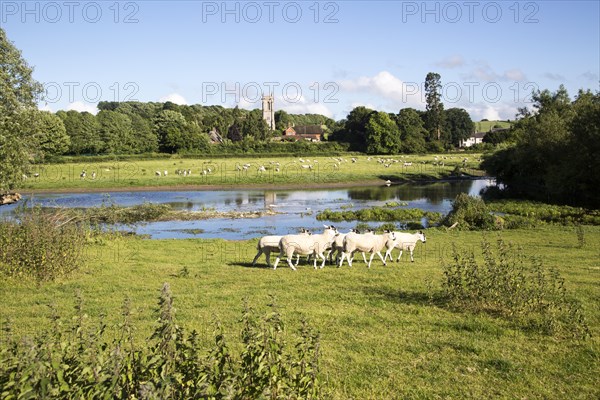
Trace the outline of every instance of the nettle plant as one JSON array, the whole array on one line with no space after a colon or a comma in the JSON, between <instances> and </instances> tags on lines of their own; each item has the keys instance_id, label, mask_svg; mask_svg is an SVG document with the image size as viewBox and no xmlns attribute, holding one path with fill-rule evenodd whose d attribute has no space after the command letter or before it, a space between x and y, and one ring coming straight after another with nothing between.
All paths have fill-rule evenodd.
<instances>
[{"instance_id":1,"label":"nettle plant","mask_svg":"<svg viewBox=\"0 0 600 400\"><path fill-rule=\"evenodd\" d=\"M242 313L241 350L237 353L228 346L221 326L216 322L214 332L214 344L208 349L200 347L197 331L186 333L185 329L177 324L169 284L164 284L159 298L156 327L148 341L142 347L135 342L129 300L125 301L122 314L123 321L111 332L103 321L92 323L84 312L82 295L77 296L76 315L64 325L60 316L54 311L51 320L51 329L33 338L18 339L13 336L9 324L5 324L5 341L0 344L0 398L67 398L178 399L254 399L318 399L327 398L319 371L319 336L304 320L292 347L287 344L283 321L273 302L265 316L259 317L253 309L246 304Z\"/></svg>"},{"instance_id":2,"label":"nettle plant","mask_svg":"<svg viewBox=\"0 0 600 400\"><path fill-rule=\"evenodd\" d=\"M447 304L456 309L472 312L482 312L506 318L525 328L556 336L568 336L576 338L585 338L591 335L579 302L569 297L564 284L564 280L556 270L545 268L538 258L524 256L522 250L499 239L495 247L485 238L482 243L482 251L483 261L477 260L473 251L461 251L454 245L452 260L443 264L442 295Z\"/></svg>"}]
</instances>

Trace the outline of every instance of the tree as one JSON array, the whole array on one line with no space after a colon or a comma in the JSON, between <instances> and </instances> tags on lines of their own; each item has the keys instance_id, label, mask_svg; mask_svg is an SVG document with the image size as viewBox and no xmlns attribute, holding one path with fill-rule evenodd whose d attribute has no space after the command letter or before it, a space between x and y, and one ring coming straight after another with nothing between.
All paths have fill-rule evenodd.
<instances>
[{"instance_id":1,"label":"tree","mask_svg":"<svg viewBox=\"0 0 600 400\"><path fill-rule=\"evenodd\" d=\"M418 153L425 152L425 138L427 134L427 130L424 128L424 124L417 110L410 108L401 109L396 118L396 123L400 131L401 143L401 151L407 153Z\"/></svg>"},{"instance_id":2,"label":"tree","mask_svg":"<svg viewBox=\"0 0 600 400\"><path fill-rule=\"evenodd\" d=\"M99 126L96 117L88 112L79 112L72 110L68 111L59 111L55 114L62 119L66 132L70 139L70 146L68 152L75 155L86 154L98 154L102 152L104 146L99 135Z\"/></svg>"},{"instance_id":3,"label":"tree","mask_svg":"<svg viewBox=\"0 0 600 400\"><path fill-rule=\"evenodd\" d=\"M166 152L175 152L180 149L185 148L191 144L191 139L187 133L187 126L186 121L182 114L176 111L168 110L161 110L154 120L154 131L159 139L160 150Z\"/></svg>"},{"instance_id":4,"label":"tree","mask_svg":"<svg viewBox=\"0 0 600 400\"><path fill-rule=\"evenodd\" d=\"M256 109L250 112L244 123L242 127L242 132L244 137L250 137L256 140L262 141L267 140L270 136L270 131L268 126L266 122L262 117L262 110Z\"/></svg>"},{"instance_id":5,"label":"tree","mask_svg":"<svg viewBox=\"0 0 600 400\"><path fill-rule=\"evenodd\" d=\"M130 118L126 115L115 111L100 111L97 116L99 124L99 134L104 144L104 152L110 154L127 154L133 152L133 132Z\"/></svg>"},{"instance_id":6,"label":"tree","mask_svg":"<svg viewBox=\"0 0 600 400\"><path fill-rule=\"evenodd\" d=\"M137 114L132 114L130 117L131 121L132 135L132 150L136 153L148 153L157 152L159 149L158 135L152 130L152 125L150 121Z\"/></svg>"},{"instance_id":7,"label":"tree","mask_svg":"<svg viewBox=\"0 0 600 400\"><path fill-rule=\"evenodd\" d=\"M600 149L600 94L580 91L576 100L572 103L563 87L553 94L547 90L533 94L534 108L538 111L527 113L514 124L513 132L515 143L499 150L485 157L482 166L508 188L512 195L540 200L600 208L600 194L597 189L600 185L600 175L595 173L600 167L598 156Z\"/></svg>"},{"instance_id":8,"label":"tree","mask_svg":"<svg viewBox=\"0 0 600 400\"><path fill-rule=\"evenodd\" d=\"M441 99L441 92L442 86L440 81L441 77L439 74L431 72L427 74L425 81L426 103L426 117L425 115L426 127L432 140L440 140L443 123L444 114L443 113L444 108Z\"/></svg>"},{"instance_id":9,"label":"tree","mask_svg":"<svg viewBox=\"0 0 600 400\"><path fill-rule=\"evenodd\" d=\"M474 124L466 110L459 108L451 108L444 112L444 117L445 127L444 131L447 135L447 143L449 143L458 148L461 140L466 140L474 131Z\"/></svg>"},{"instance_id":10,"label":"tree","mask_svg":"<svg viewBox=\"0 0 600 400\"><path fill-rule=\"evenodd\" d=\"M334 135L330 139L340 142L350 143L350 150L365 152L367 147L366 132L366 125L370 117L376 111L374 111L363 106L357 106L348 115L344 123L343 128L335 131Z\"/></svg>"},{"instance_id":11,"label":"tree","mask_svg":"<svg viewBox=\"0 0 600 400\"><path fill-rule=\"evenodd\" d=\"M233 142L237 142L242 141L243 137L239 126L237 122L234 122L234 124L230 126L228 131L227 138Z\"/></svg>"},{"instance_id":12,"label":"tree","mask_svg":"<svg viewBox=\"0 0 600 400\"><path fill-rule=\"evenodd\" d=\"M293 124L293 120L292 118L286 111L282 110L279 110L275 112L275 120L276 130L281 131L287 129L289 125Z\"/></svg>"},{"instance_id":13,"label":"tree","mask_svg":"<svg viewBox=\"0 0 600 400\"><path fill-rule=\"evenodd\" d=\"M27 118L26 112L36 109L36 102L42 92L42 86L32 78L33 70L22 57L20 52L8 39L4 30L0 27L0 161L0 195L8 192L18 185L23 179L23 175L27 173L33 141L25 135L26 128L34 122Z\"/></svg>"},{"instance_id":14,"label":"tree","mask_svg":"<svg viewBox=\"0 0 600 400\"><path fill-rule=\"evenodd\" d=\"M32 111L31 113L33 124L29 126L31 130L28 132L35 144L37 159L42 160L46 158L65 154L69 149L70 143L70 139L66 132L62 119L52 113L45 111Z\"/></svg>"},{"instance_id":15,"label":"tree","mask_svg":"<svg viewBox=\"0 0 600 400\"><path fill-rule=\"evenodd\" d=\"M396 124L386 112L376 112L371 115L366 125L366 152L370 154L394 154L399 152L400 148L400 132Z\"/></svg>"}]
</instances>

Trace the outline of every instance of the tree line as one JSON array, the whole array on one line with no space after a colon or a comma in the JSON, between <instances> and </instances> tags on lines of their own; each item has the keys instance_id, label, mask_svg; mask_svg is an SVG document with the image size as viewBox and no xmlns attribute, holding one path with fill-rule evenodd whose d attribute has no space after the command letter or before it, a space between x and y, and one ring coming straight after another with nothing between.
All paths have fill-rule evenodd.
<instances>
[{"instance_id":1,"label":"tree line","mask_svg":"<svg viewBox=\"0 0 600 400\"><path fill-rule=\"evenodd\" d=\"M596 208L600 208L600 150L600 92L593 93L589 90L580 90L573 101L562 84L557 91L542 90L533 94L533 108L520 108L518 118L504 144L494 152L485 156L482 166L500 182L506 185L506 194L521 198L525 197L548 202L557 202Z\"/></svg>"}]
</instances>

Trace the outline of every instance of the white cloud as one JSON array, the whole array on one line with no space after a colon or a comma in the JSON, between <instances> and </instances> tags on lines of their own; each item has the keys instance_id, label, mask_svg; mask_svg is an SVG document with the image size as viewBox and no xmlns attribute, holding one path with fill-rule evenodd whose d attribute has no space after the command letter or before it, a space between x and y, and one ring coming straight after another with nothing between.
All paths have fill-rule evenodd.
<instances>
[{"instance_id":1,"label":"white cloud","mask_svg":"<svg viewBox=\"0 0 600 400\"><path fill-rule=\"evenodd\" d=\"M506 71L505 71L503 75L503 78L509 81L525 81L526 79L525 74L519 69L511 69Z\"/></svg>"},{"instance_id":2,"label":"white cloud","mask_svg":"<svg viewBox=\"0 0 600 400\"><path fill-rule=\"evenodd\" d=\"M332 118L333 114L331 110L325 105L320 103L307 103L303 104L295 103L289 103L279 108L291 114L320 114Z\"/></svg>"},{"instance_id":3,"label":"white cloud","mask_svg":"<svg viewBox=\"0 0 600 400\"><path fill-rule=\"evenodd\" d=\"M369 93L379 97L388 102L392 102L391 107L395 109L410 107L420 107L424 104L420 88L420 84L416 82L404 82L389 72L387 71L382 71L372 77L361 77L351 80L343 80L339 82L340 91Z\"/></svg>"},{"instance_id":4,"label":"white cloud","mask_svg":"<svg viewBox=\"0 0 600 400\"><path fill-rule=\"evenodd\" d=\"M497 103L492 105L484 102L474 103L464 107L471 117L472 121L479 121L483 119L494 120L506 120L508 119L513 120L517 112L517 106L513 103Z\"/></svg>"},{"instance_id":5,"label":"white cloud","mask_svg":"<svg viewBox=\"0 0 600 400\"><path fill-rule=\"evenodd\" d=\"M66 111L75 110L73 111L84 112L88 112L92 114L97 114L99 110L97 109L96 105L87 104L80 101L76 101L76 102L71 103L66 107Z\"/></svg>"},{"instance_id":6,"label":"white cloud","mask_svg":"<svg viewBox=\"0 0 600 400\"><path fill-rule=\"evenodd\" d=\"M448 57L435 63L436 66L449 69L454 68L456 68L464 65L464 60L462 56L458 55L454 55L449 57Z\"/></svg>"},{"instance_id":7,"label":"white cloud","mask_svg":"<svg viewBox=\"0 0 600 400\"><path fill-rule=\"evenodd\" d=\"M158 102L171 102L178 105L186 105L188 104L186 100L182 95L176 93L172 93L168 95L160 98Z\"/></svg>"},{"instance_id":8,"label":"white cloud","mask_svg":"<svg viewBox=\"0 0 600 400\"><path fill-rule=\"evenodd\" d=\"M369 103L356 102L352 102L351 105L350 111L355 108L361 106L369 109L376 110L377 108L378 107L373 104Z\"/></svg>"},{"instance_id":9,"label":"white cloud","mask_svg":"<svg viewBox=\"0 0 600 400\"><path fill-rule=\"evenodd\" d=\"M465 80L476 80L484 82L514 81L521 82L527 80L524 72L517 68L513 68L505 71L501 74L497 72L485 61L477 61L474 69L470 72L462 75Z\"/></svg>"}]
</instances>

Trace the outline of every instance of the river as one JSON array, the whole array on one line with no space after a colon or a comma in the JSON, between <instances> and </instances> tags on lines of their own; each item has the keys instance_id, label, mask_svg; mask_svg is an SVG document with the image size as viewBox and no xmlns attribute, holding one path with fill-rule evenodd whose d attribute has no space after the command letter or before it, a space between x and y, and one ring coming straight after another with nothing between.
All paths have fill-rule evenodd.
<instances>
[{"instance_id":1,"label":"river","mask_svg":"<svg viewBox=\"0 0 600 400\"><path fill-rule=\"evenodd\" d=\"M253 219L229 219L223 218L195 221L174 221L143 223L132 226L117 226L116 228L149 235L154 239L221 238L231 240L241 240L268 234L282 234L295 233L301 226L318 232L325 221L316 221L317 212L327 209L337 210L346 209L353 210L376 206L382 206L391 201L406 203L405 207L445 213L450 212L452 199L461 192L477 196L481 190L496 183L491 179L478 179L428 183L408 183L389 186L369 186L328 189L258 190L170 191L38 194L24 197L28 205L39 205L43 207L93 207L112 203L122 206L131 206L147 202L169 204L173 209L193 211L212 209L219 211L254 211L269 208L280 214ZM335 222L340 231L345 231L356 226L356 222ZM0 216L10 216L18 205L0 207ZM380 224L370 223L374 227Z\"/></svg>"}]
</instances>

